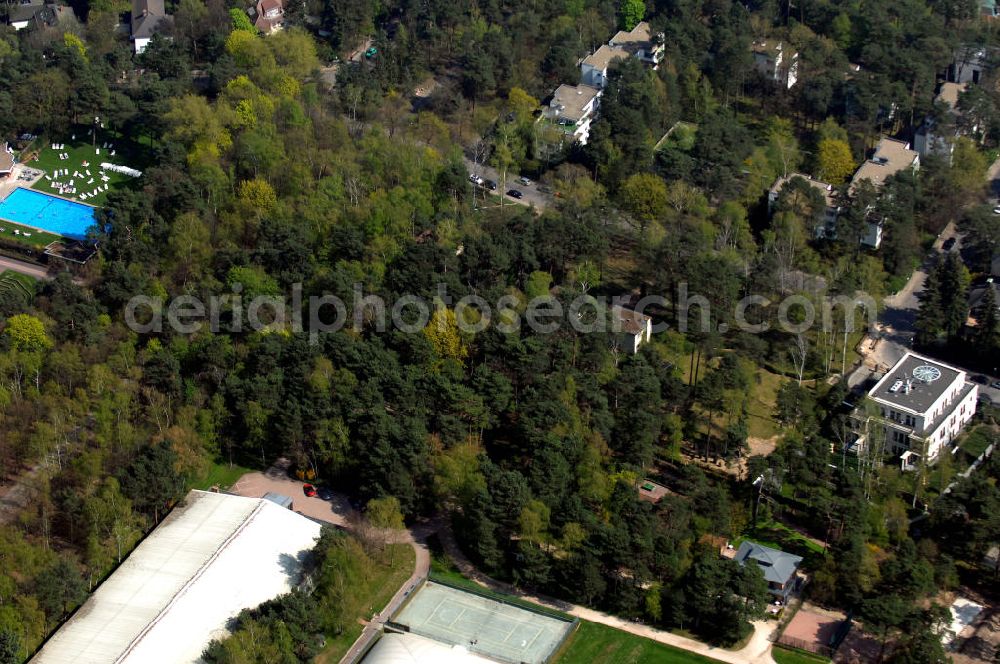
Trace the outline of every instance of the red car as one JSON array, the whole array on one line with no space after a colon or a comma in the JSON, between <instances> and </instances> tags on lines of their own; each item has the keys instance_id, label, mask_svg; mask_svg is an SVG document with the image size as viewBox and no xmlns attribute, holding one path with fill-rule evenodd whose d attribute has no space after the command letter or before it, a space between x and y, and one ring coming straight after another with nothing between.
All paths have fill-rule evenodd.
<instances>
[{"instance_id":1,"label":"red car","mask_svg":"<svg viewBox=\"0 0 1000 664\"><path fill-rule=\"evenodd\" d=\"M311 484L303 484L303 491L306 497L315 497L317 494L317 489Z\"/></svg>"}]
</instances>

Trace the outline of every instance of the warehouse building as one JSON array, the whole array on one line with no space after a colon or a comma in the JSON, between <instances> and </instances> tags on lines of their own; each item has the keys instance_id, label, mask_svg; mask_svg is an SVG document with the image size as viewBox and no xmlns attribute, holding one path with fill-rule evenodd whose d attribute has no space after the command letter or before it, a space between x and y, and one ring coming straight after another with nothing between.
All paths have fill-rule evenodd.
<instances>
[{"instance_id":1,"label":"warehouse building","mask_svg":"<svg viewBox=\"0 0 1000 664\"><path fill-rule=\"evenodd\" d=\"M227 636L226 623L240 612L292 590L300 581L302 564L320 534L321 525L268 500L193 490L44 645L31 661L35 664L173 664L198 662L209 641Z\"/></svg>"}]
</instances>

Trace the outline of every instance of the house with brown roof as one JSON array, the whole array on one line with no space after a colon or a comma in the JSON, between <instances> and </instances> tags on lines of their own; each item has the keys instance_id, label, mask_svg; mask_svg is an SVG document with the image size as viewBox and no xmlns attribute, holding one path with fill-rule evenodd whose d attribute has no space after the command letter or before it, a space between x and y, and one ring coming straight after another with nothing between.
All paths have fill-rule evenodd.
<instances>
[{"instance_id":1,"label":"house with brown roof","mask_svg":"<svg viewBox=\"0 0 1000 664\"><path fill-rule=\"evenodd\" d=\"M938 154L947 156L950 161L954 146L954 140L959 134L957 123L962 114L957 106L960 95L968 88L969 83L943 82L934 102L941 114L936 118L930 114L915 132L913 148L922 156L930 154ZM939 123L939 119L944 119L945 123Z\"/></svg>"},{"instance_id":2,"label":"house with brown roof","mask_svg":"<svg viewBox=\"0 0 1000 664\"><path fill-rule=\"evenodd\" d=\"M169 35L173 25L173 17L166 14L164 0L133 0L132 4L131 27L131 37L134 43L134 50L136 54L142 54L155 34Z\"/></svg>"},{"instance_id":3,"label":"house with brown roof","mask_svg":"<svg viewBox=\"0 0 1000 664\"><path fill-rule=\"evenodd\" d=\"M556 124L564 133L585 146L589 137L589 130L599 105L601 89L587 85L572 86L563 84L556 89L547 107L543 108L539 121L546 121Z\"/></svg>"},{"instance_id":4,"label":"house with brown roof","mask_svg":"<svg viewBox=\"0 0 1000 664\"><path fill-rule=\"evenodd\" d=\"M612 330L618 333L621 344L630 354L636 354L643 343L650 342L652 333L652 320L650 316L641 313L615 304L610 310L611 314Z\"/></svg>"},{"instance_id":5,"label":"house with brown roof","mask_svg":"<svg viewBox=\"0 0 1000 664\"><path fill-rule=\"evenodd\" d=\"M608 70L613 62L626 59L630 56L630 52L619 46L602 45L599 49L581 61L581 80L583 84L602 89L606 87Z\"/></svg>"},{"instance_id":6,"label":"house with brown roof","mask_svg":"<svg viewBox=\"0 0 1000 664\"><path fill-rule=\"evenodd\" d=\"M12 175L15 161L12 151L6 142L2 144L0 144L0 178L7 178Z\"/></svg>"},{"instance_id":7,"label":"house with brown roof","mask_svg":"<svg viewBox=\"0 0 1000 664\"><path fill-rule=\"evenodd\" d=\"M255 27L261 32L265 34L270 34L283 28L285 6L283 0L258 0L256 7L256 16Z\"/></svg>"},{"instance_id":8,"label":"house with brown roof","mask_svg":"<svg viewBox=\"0 0 1000 664\"><path fill-rule=\"evenodd\" d=\"M638 24L630 31L618 31L608 43L609 46L622 48L645 63L657 68L664 55L664 33L653 34L648 22L643 21Z\"/></svg>"},{"instance_id":9,"label":"house with brown roof","mask_svg":"<svg viewBox=\"0 0 1000 664\"><path fill-rule=\"evenodd\" d=\"M918 170L920 163L920 154L912 149L908 142L883 137L877 145L872 157L864 162L856 171L849 186L848 192L852 197L859 183L867 179L876 189L880 189L889 178L907 169ZM865 236L861 240L862 244L878 250L882 240L883 220L874 218L869 223Z\"/></svg>"}]
</instances>

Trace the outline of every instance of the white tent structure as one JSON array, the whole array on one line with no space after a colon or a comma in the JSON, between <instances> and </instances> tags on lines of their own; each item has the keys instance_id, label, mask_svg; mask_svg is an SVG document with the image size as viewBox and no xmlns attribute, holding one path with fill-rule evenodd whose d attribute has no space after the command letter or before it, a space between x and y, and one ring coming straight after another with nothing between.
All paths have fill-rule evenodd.
<instances>
[{"instance_id":1,"label":"white tent structure","mask_svg":"<svg viewBox=\"0 0 1000 664\"><path fill-rule=\"evenodd\" d=\"M319 524L267 500L193 490L45 644L31 662L35 664L173 664L197 662L210 640L226 636L226 622L240 612L289 591L297 584L302 558L313 547L321 529Z\"/></svg>"},{"instance_id":2,"label":"white tent structure","mask_svg":"<svg viewBox=\"0 0 1000 664\"><path fill-rule=\"evenodd\" d=\"M411 633L401 634L386 632L368 652L361 664L493 664L493 661L471 653L461 646L451 646Z\"/></svg>"}]
</instances>

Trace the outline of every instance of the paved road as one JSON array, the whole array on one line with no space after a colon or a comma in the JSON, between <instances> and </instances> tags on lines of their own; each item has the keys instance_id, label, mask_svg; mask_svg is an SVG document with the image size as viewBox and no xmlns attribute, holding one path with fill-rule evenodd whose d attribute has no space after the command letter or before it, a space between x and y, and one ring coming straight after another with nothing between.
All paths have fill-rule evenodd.
<instances>
[{"instance_id":1,"label":"paved road","mask_svg":"<svg viewBox=\"0 0 1000 664\"><path fill-rule=\"evenodd\" d=\"M12 258L0 256L0 270L9 270L41 280L52 280L54 277L50 275L46 268L35 264L26 262Z\"/></svg>"},{"instance_id":2,"label":"paved road","mask_svg":"<svg viewBox=\"0 0 1000 664\"><path fill-rule=\"evenodd\" d=\"M527 187L518 182L519 174L508 173L506 190L516 189L522 192L524 198L518 199L503 194L506 201L528 206L533 206L539 210L544 210L552 201L550 196L538 190L537 182ZM498 183L498 189L495 193L499 194L503 186L500 176L496 169L484 164L478 164L463 156L466 168L470 174L479 175L485 179L494 181Z\"/></svg>"}]
</instances>

